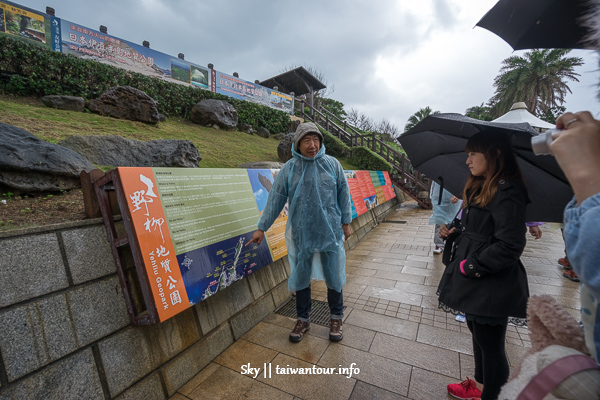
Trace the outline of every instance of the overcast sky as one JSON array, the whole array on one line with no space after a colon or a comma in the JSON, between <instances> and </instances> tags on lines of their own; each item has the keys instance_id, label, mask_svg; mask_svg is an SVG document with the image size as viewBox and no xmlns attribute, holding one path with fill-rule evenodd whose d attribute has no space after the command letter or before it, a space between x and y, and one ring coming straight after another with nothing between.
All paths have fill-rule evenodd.
<instances>
[{"instance_id":1,"label":"overcast sky","mask_svg":"<svg viewBox=\"0 0 600 400\"><path fill-rule=\"evenodd\" d=\"M56 16L98 30L100 25L108 26L108 34L139 44L146 39L154 50L173 55L184 52L186 60L204 66L211 62L218 71L232 74L235 70L242 79L250 81L267 79L295 66L303 66L320 72L329 87L334 86L335 90L329 97L344 103L346 110L353 108L377 121L386 119L402 130L409 117L421 108L428 106L437 111L464 113L467 108L487 102L494 93L493 81L499 71L502 60L513 55L524 55L524 51L513 52L511 47L496 35L475 25L497 0L323 0L104 0L97 2L74 0L22 0L13 2L41 11L50 6L56 10ZM565 105L569 111L588 110L600 118L600 103L596 97L600 80L597 53L586 50L573 50L570 55L584 58L584 66L576 68L581 82L568 83L573 93L567 96Z\"/></svg>"}]
</instances>

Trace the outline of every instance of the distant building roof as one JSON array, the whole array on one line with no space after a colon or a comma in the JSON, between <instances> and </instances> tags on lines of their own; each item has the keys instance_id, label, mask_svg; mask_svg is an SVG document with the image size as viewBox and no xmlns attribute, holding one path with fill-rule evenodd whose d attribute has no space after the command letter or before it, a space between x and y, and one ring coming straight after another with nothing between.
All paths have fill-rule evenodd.
<instances>
[{"instance_id":1,"label":"distant building roof","mask_svg":"<svg viewBox=\"0 0 600 400\"><path fill-rule=\"evenodd\" d=\"M276 85L279 91L286 93L294 92L295 96L299 96L327 88L326 86L307 70L301 66L273 77L265 80L259 83L260 85L273 89Z\"/></svg>"},{"instance_id":2,"label":"distant building roof","mask_svg":"<svg viewBox=\"0 0 600 400\"><path fill-rule=\"evenodd\" d=\"M532 114L527 111L526 103L522 102L514 103L509 112L491 122L510 123L520 123L525 122L529 123L532 127L545 129L549 128L553 128L556 126L536 117Z\"/></svg>"}]
</instances>

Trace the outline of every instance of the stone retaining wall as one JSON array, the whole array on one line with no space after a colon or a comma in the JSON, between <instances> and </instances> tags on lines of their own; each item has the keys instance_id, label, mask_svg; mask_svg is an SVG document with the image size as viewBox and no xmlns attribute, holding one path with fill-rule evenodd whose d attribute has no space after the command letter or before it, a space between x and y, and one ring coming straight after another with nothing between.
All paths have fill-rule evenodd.
<instances>
[{"instance_id":1,"label":"stone retaining wall","mask_svg":"<svg viewBox=\"0 0 600 400\"><path fill-rule=\"evenodd\" d=\"M161 324L134 327L130 323L112 255L101 218L79 222L56 225L51 227L0 233L0 400L29 399L167 399L229 346L290 297L287 287L289 268L287 257L265 267ZM395 198L355 219L352 224L353 235L346 244L351 248L373 228L375 215L380 221L399 204Z\"/></svg>"}]
</instances>

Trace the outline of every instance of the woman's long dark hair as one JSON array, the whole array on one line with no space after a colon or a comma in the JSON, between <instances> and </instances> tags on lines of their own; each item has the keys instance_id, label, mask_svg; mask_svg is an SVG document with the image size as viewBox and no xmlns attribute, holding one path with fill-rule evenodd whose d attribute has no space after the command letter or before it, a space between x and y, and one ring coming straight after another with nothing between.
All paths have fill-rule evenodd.
<instances>
[{"instance_id":1,"label":"woman's long dark hair","mask_svg":"<svg viewBox=\"0 0 600 400\"><path fill-rule=\"evenodd\" d=\"M473 152L483 153L487 164L487 170L485 174L481 176L470 175L463 192L463 208L470 204L474 204L484 207L490 203L496 192L501 180L520 179L523 183L523 178L514 153L510 143L510 136L501 132L487 131L478 133L469 138L465 148L466 153Z\"/></svg>"}]
</instances>

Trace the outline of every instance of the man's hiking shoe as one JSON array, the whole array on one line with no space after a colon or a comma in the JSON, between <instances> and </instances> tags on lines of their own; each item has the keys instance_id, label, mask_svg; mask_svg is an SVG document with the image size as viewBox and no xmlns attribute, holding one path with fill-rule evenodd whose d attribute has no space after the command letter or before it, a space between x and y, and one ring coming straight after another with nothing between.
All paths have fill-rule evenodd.
<instances>
[{"instance_id":1,"label":"man's hiking shoe","mask_svg":"<svg viewBox=\"0 0 600 400\"><path fill-rule=\"evenodd\" d=\"M342 340L343 336L342 320L340 319L331 319L330 322L329 340L334 342L338 342Z\"/></svg>"},{"instance_id":2,"label":"man's hiking shoe","mask_svg":"<svg viewBox=\"0 0 600 400\"><path fill-rule=\"evenodd\" d=\"M580 282L580 280L575 272L571 269L569 269L563 273L563 276L575 282Z\"/></svg>"},{"instance_id":3,"label":"man's hiking shoe","mask_svg":"<svg viewBox=\"0 0 600 400\"><path fill-rule=\"evenodd\" d=\"M289 336L289 340L296 343L301 341L303 337L305 332L307 332L310 328L310 321L305 321L297 320L294 328L292 331Z\"/></svg>"},{"instance_id":4,"label":"man's hiking shoe","mask_svg":"<svg viewBox=\"0 0 600 400\"><path fill-rule=\"evenodd\" d=\"M561 265L562 265L565 270L569 270L572 269L570 263L566 257L565 257L558 259L558 263Z\"/></svg>"},{"instance_id":5,"label":"man's hiking shoe","mask_svg":"<svg viewBox=\"0 0 600 400\"><path fill-rule=\"evenodd\" d=\"M467 379L461 383L451 384L447 385L447 389L449 394L453 397L458 399L467 400L480 400L482 392L478 389L477 389L475 381L470 379L467 376Z\"/></svg>"}]
</instances>

